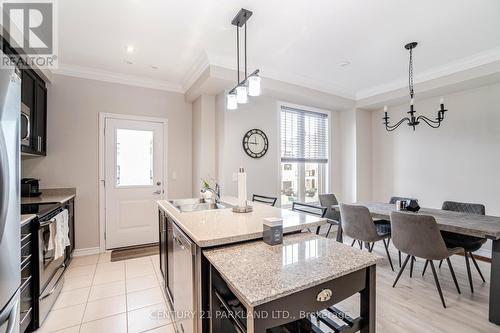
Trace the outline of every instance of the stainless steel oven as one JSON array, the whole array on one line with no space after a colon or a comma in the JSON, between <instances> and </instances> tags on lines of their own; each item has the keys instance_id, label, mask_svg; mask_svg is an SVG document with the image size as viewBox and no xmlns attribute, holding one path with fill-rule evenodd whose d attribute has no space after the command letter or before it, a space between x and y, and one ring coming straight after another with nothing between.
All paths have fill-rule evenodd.
<instances>
[{"instance_id":1,"label":"stainless steel oven","mask_svg":"<svg viewBox=\"0 0 500 333\"><path fill-rule=\"evenodd\" d=\"M21 118L20 124L21 140L21 145L24 146L30 146L31 136L31 122L32 120L31 115L31 111L29 107L23 103L21 103L21 114L20 112Z\"/></svg>"},{"instance_id":2,"label":"stainless steel oven","mask_svg":"<svg viewBox=\"0 0 500 333\"><path fill-rule=\"evenodd\" d=\"M51 229L55 230L56 216L61 213L63 209L59 203L52 203L48 204L28 204L20 206L23 214L36 214L38 219L37 228L35 232L38 251L38 258L37 262L38 278L35 282L35 306L34 327L35 329L41 326L61 291L64 282L65 260L65 255L58 258L55 257L55 247L51 238Z\"/></svg>"},{"instance_id":3,"label":"stainless steel oven","mask_svg":"<svg viewBox=\"0 0 500 333\"><path fill-rule=\"evenodd\" d=\"M38 238L39 250L39 287L39 323L42 324L48 314L59 294L63 285L63 275L65 268L64 262L65 255L55 259L55 247L52 243L50 230L56 230L55 222L56 224L55 216L61 212L63 208L59 207L39 220Z\"/></svg>"}]
</instances>

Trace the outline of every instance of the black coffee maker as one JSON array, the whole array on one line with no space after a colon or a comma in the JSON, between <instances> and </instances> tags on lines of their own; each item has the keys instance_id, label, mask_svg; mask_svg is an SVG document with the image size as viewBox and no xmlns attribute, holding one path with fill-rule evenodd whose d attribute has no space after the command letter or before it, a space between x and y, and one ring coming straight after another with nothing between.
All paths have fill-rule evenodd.
<instances>
[{"instance_id":1,"label":"black coffee maker","mask_svg":"<svg viewBox=\"0 0 500 333\"><path fill-rule=\"evenodd\" d=\"M41 193L39 190L39 179L31 178L25 178L21 179L21 196L24 197L36 197L41 195Z\"/></svg>"}]
</instances>

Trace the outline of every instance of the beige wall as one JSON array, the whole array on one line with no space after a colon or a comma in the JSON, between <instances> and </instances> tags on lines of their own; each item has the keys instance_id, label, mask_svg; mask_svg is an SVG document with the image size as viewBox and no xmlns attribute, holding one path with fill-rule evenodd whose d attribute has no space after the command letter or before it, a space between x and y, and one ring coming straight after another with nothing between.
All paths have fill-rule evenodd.
<instances>
[{"instance_id":1,"label":"beige wall","mask_svg":"<svg viewBox=\"0 0 500 333\"><path fill-rule=\"evenodd\" d=\"M500 167L500 84L498 84L452 94L445 96L446 105L449 110L440 129L433 129L422 123L414 132L404 124L392 133L386 132L381 122L383 111L372 112L373 147L373 200L387 201L391 195L413 196L419 199L422 206L439 208L444 200L452 200L482 203L486 205L488 214L500 215L500 178L498 174ZM439 97L420 101L417 97L415 106L417 111L434 118L439 102ZM389 109L389 114L393 120L405 116L409 105L405 104Z\"/></svg>"},{"instance_id":2,"label":"beige wall","mask_svg":"<svg viewBox=\"0 0 500 333\"><path fill-rule=\"evenodd\" d=\"M168 176L167 181L168 197L190 197L192 185L191 159L192 139L191 129L192 123L191 104L184 101L184 95L156 90L57 75L54 75L52 84L48 88L48 151L46 157L22 157L22 173L25 178L29 176L41 178L41 188L68 187L77 187L76 212L76 248L90 248L99 246L98 210L98 116L102 112L160 117L168 119Z\"/></svg>"},{"instance_id":3,"label":"beige wall","mask_svg":"<svg viewBox=\"0 0 500 333\"><path fill-rule=\"evenodd\" d=\"M247 104L239 105L237 110L226 110L224 94L220 94L216 98L217 158L217 176L222 188L222 194L229 195L237 195L236 174L240 166L247 170L247 193L249 197L253 194L257 194L273 196L279 196L280 191L279 184L280 151L279 134L279 117L278 104L285 101L269 96L261 96L254 98ZM340 116L341 112L331 111L330 116L331 136L330 155L331 159L330 166L330 190L338 194L342 185L340 164L342 159L340 157ZM252 128L262 129L269 139L269 149L265 156L259 159L253 159L244 152L242 145L242 140L245 133ZM309 107L319 107L316 105L302 104ZM295 97L294 102L300 101L299 97Z\"/></svg>"},{"instance_id":4,"label":"beige wall","mask_svg":"<svg viewBox=\"0 0 500 333\"><path fill-rule=\"evenodd\" d=\"M193 117L192 126L193 148L192 167L193 175L192 192L195 197L198 196L201 188L201 179L211 181L216 179L216 131L215 100L215 96L206 95L202 95L193 102Z\"/></svg>"},{"instance_id":5,"label":"beige wall","mask_svg":"<svg viewBox=\"0 0 500 333\"><path fill-rule=\"evenodd\" d=\"M439 129L433 129L422 123L414 133L406 124L391 133L386 132L381 121L383 110L372 113L373 142L372 147L373 160L372 175L372 198L377 201L387 201L391 195L408 196L418 198L421 206L440 208L443 201L448 200L478 203L484 204L488 215L500 215L500 178L498 174L500 167L500 84L495 84L452 94L445 96L448 111L445 121ZM434 116L438 106L439 98L422 100L416 99L416 110L428 116ZM393 120L406 115L408 105L404 104L388 109ZM486 257L490 255L491 245L487 244L478 252Z\"/></svg>"}]
</instances>

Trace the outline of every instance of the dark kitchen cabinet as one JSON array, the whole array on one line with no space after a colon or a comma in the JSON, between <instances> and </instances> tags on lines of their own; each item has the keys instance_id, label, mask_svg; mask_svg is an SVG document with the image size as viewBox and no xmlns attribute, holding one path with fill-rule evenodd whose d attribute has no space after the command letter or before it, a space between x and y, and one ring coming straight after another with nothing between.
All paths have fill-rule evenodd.
<instances>
[{"instance_id":1,"label":"dark kitchen cabinet","mask_svg":"<svg viewBox=\"0 0 500 333\"><path fill-rule=\"evenodd\" d=\"M46 154L47 113L47 91L45 83L32 69L22 69L22 76L21 101L30 111L30 139L28 145L21 145L22 152L25 153L45 156Z\"/></svg>"},{"instance_id":2,"label":"dark kitchen cabinet","mask_svg":"<svg viewBox=\"0 0 500 333\"><path fill-rule=\"evenodd\" d=\"M172 292L174 277L174 268L173 270L174 262L174 246L173 223L172 219L163 211L159 209L159 232L160 240L159 244L160 250L160 268L164 284L163 285L170 302L173 303L173 299L174 297Z\"/></svg>"},{"instance_id":3,"label":"dark kitchen cabinet","mask_svg":"<svg viewBox=\"0 0 500 333\"><path fill-rule=\"evenodd\" d=\"M162 274L163 279L165 279L167 270L166 268L167 266L167 255L166 250L167 252L166 235L166 221L165 214L161 211L159 211L159 240L160 266L160 270Z\"/></svg>"},{"instance_id":4,"label":"dark kitchen cabinet","mask_svg":"<svg viewBox=\"0 0 500 333\"><path fill-rule=\"evenodd\" d=\"M36 136L34 137L35 143L35 149L37 153L42 155L46 155L46 142L47 120L47 90L43 81L37 80L36 84L35 93L35 112L34 117L36 128L35 132Z\"/></svg>"},{"instance_id":5,"label":"dark kitchen cabinet","mask_svg":"<svg viewBox=\"0 0 500 333\"><path fill-rule=\"evenodd\" d=\"M74 199L69 200L63 204L63 208L68 210L68 224L70 244L66 249L66 253L65 264L68 266L71 261L72 257L72 254L75 247L75 203Z\"/></svg>"}]
</instances>

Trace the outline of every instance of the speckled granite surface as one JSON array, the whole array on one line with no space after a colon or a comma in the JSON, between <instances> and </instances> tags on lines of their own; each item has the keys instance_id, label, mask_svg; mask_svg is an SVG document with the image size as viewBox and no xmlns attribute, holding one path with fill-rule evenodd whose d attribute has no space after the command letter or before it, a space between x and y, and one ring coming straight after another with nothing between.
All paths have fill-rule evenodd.
<instances>
[{"instance_id":1,"label":"speckled granite surface","mask_svg":"<svg viewBox=\"0 0 500 333\"><path fill-rule=\"evenodd\" d=\"M251 202L248 203L253 206L253 212L249 213L234 213L231 208L191 212L180 212L173 207L167 200L160 200L157 205L172 216L179 227L200 247L208 247L221 245L262 238L263 234L263 222L264 218L275 217L279 217L283 219L283 227L284 233L288 233L318 226L327 223L324 218L299 213L262 204ZM236 198L232 197L223 197L221 201L236 205Z\"/></svg>"},{"instance_id":2,"label":"speckled granite surface","mask_svg":"<svg viewBox=\"0 0 500 333\"><path fill-rule=\"evenodd\" d=\"M41 189L42 194L37 197L21 197L21 204L28 204L51 203L63 203L75 197L76 195L76 188L60 188L56 189Z\"/></svg>"},{"instance_id":3,"label":"speckled granite surface","mask_svg":"<svg viewBox=\"0 0 500 333\"><path fill-rule=\"evenodd\" d=\"M356 249L338 242L310 233L301 233L293 235L285 236L283 245L270 246L261 241L252 242L209 250L205 250L203 253L237 295L247 306L254 307L331 280L377 263L382 258L377 255Z\"/></svg>"},{"instance_id":4,"label":"speckled granite surface","mask_svg":"<svg viewBox=\"0 0 500 333\"><path fill-rule=\"evenodd\" d=\"M27 223L36 217L36 215L34 214L22 214L21 217L21 222L20 220L21 226Z\"/></svg>"}]
</instances>

